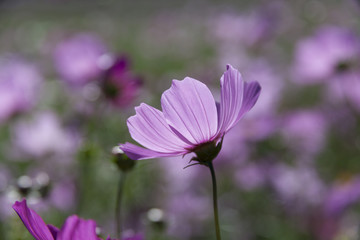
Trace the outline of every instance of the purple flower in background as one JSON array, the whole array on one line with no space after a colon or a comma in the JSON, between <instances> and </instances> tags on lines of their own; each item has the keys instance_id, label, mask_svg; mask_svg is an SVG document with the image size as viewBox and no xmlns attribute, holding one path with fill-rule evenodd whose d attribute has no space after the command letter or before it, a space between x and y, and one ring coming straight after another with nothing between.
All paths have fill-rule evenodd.
<instances>
[{"instance_id":1,"label":"purple flower in background","mask_svg":"<svg viewBox=\"0 0 360 240\"><path fill-rule=\"evenodd\" d=\"M211 206L211 201L207 197L201 196L198 194L191 193L190 191L185 191L180 193L171 195L168 199L165 208L166 208L169 220L169 226L168 231L170 235L178 237L180 239L190 239L194 236L200 234L205 231L204 227L196 223L206 221L211 213L208 211Z\"/></svg>"},{"instance_id":2,"label":"purple flower in background","mask_svg":"<svg viewBox=\"0 0 360 240\"><path fill-rule=\"evenodd\" d=\"M137 114L129 118L127 122L130 133L133 139L145 147L145 148L129 143L121 144L120 147L133 160L183 155L194 151L198 156L200 155L205 159L214 157L208 152L215 150L215 155L220 151L216 145L219 140L224 137L224 134L232 128L243 116L247 112L253 107L259 96L261 88L257 82L252 82L248 83L244 82L239 71L235 69L231 66L227 64L227 69L220 81L221 85L221 102L217 105L212 94L206 85L195 79L188 77L181 81L177 80L173 80L172 86L162 94L161 102L162 108L162 112L144 103L135 108Z\"/></svg>"},{"instance_id":3,"label":"purple flower in background","mask_svg":"<svg viewBox=\"0 0 360 240\"><path fill-rule=\"evenodd\" d=\"M351 73L345 74L339 80L343 82L343 88L344 94L348 100L352 103L353 107L360 111L360 93L359 95L360 89L360 68L359 71Z\"/></svg>"},{"instance_id":4,"label":"purple flower in background","mask_svg":"<svg viewBox=\"0 0 360 240\"><path fill-rule=\"evenodd\" d=\"M324 115L321 114L321 112L314 110L301 110L290 113L286 116L283 122L282 126L282 134L289 145L292 148L296 151L301 155L308 154L315 154L322 150L325 144L326 139L327 127L327 122Z\"/></svg>"},{"instance_id":5,"label":"purple flower in background","mask_svg":"<svg viewBox=\"0 0 360 240\"><path fill-rule=\"evenodd\" d=\"M53 206L54 206L58 209L65 211L71 209L76 201L76 189L75 184L67 179L68 180L63 180L53 184L52 189L49 195L49 199Z\"/></svg>"},{"instance_id":6,"label":"purple flower in background","mask_svg":"<svg viewBox=\"0 0 360 240\"><path fill-rule=\"evenodd\" d=\"M50 112L45 112L35 116L35 117L32 121L26 122L21 122L15 125L14 134L14 142L18 149L27 154L37 158L46 156L50 154L58 154L63 156L71 154L75 152L79 142L78 137L63 127L56 115Z\"/></svg>"},{"instance_id":7,"label":"purple flower in background","mask_svg":"<svg viewBox=\"0 0 360 240\"><path fill-rule=\"evenodd\" d=\"M200 182L208 176L199 168L188 168L187 171L183 171L183 167L192 157L188 155L183 158L180 156L171 158L164 158L158 161L163 169L166 184L167 188L165 200L163 204L168 220L168 229L169 234L179 237L181 239L186 239L203 230L203 228L198 224L195 223L203 221L210 215L208 210L211 204L210 200L206 197L200 195L199 193L203 189L197 189L197 185L193 185L195 181Z\"/></svg>"},{"instance_id":8,"label":"purple flower in background","mask_svg":"<svg viewBox=\"0 0 360 240\"><path fill-rule=\"evenodd\" d=\"M284 165L278 165L272 169L272 171L269 176L272 184L274 188L277 192L281 198L287 202L298 203L293 205L301 208L307 205L317 205L323 202L325 191L325 185L319 177L317 173L313 168L308 166L304 166L292 167ZM295 208L291 210L296 210Z\"/></svg>"},{"instance_id":9,"label":"purple flower in background","mask_svg":"<svg viewBox=\"0 0 360 240\"><path fill-rule=\"evenodd\" d=\"M350 103L354 110L360 111L360 93L359 95L360 89L360 69L357 69L357 71L351 71L335 76L333 80L328 86L327 99L332 102L337 102L341 101Z\"/></svg>"},{"instance_id":10,"label":"purple flower in background","mask_svg":"<svg viewBox=\"0 0 360 240\"><path fill-rule=\"evenodd\" d=\"M250 164L246 166L241 168L236 172L235 177L235 181L240 188L249 191L262 187L265 184L267 179L267 175L266 168L263 166L258 165L254 164Z\"/></svg>"},{"instance_id":11,"label":"purple flower in background","mask_svg":"<svg viewBox=\"0 0 360 240\"><path fill-rule=\"evenodd\" d=\"M248 68L244 71L244 76L251 81L251 80L256 79L261 85L263 90L261 96L256 104L254 108L249 114L255 118L259 118L259 116L268 115L272 115L276 112L280 102L281 102L283 96L284 82L282 76L277 72L273 68L270 63L263 59L256 59L248 63Z\"/></svg>"},{"instance_id":12,"label":"purple flower in background","mask_svg":"<svg viewBox=\"0 0 360 240\"><path fill-rule=\"evenodd\" d=\"M301 40L297 45L295 53L294 72L294 81L300 84L312 84L325 81L334 74L344 71L351 67L354 61L358 61L360 57L360 40L354 33L347 29L331 26L320 28L313 36Z\"/></svg>"},{"instance_id":13,"label":"purple flower in background","mask_svg":"<svg viewBox=\"0 0 360 240\"><path fill-rule=\"evenodd\" d=\"M128 59L124 57L119 57L109 69L105 73L104 79L102 84L104 93L107 98L112 102L114 106L120 107L125 107L132 103L132 102L137 96L139 92L139 89L142 83L139 77L134 76L130 69L130 64Z\"/></svg>"},{"instance_id":14,"label":"purple flower in background","mask_svg":"<svg viewBox=\"0 0 360 240\"><path fill-rule=\"evenodd\" d=\"M0 57L0 123L6 120L13 115L20 112L27 110L33 106L37 99L38 93L39 88L42 81L42 77L34 66L17 57L9 56L11 57Z\"/></svg>"},{"instance_id":15,"label":"purple flower in background","mask_svg":"<svg viewBox=\"0 0 360 240\"><path fill-rule=\"evenodd\" d=\"M264 7L258 9L248 14L239 15L230 13L223 13L210 21L209 27L214 36L221 41L226 43L239 44L246 44L251 47L251 46L255 46L264 42L272 37L278 28L279 19L279 6L276 6L276 4L269 4Z\"/></svg>"},{"instance_id":16,"label":"purple flower in background","mask_svg":"<svg viewBox=\"0 0 360 240\"><path fill-rule=\"evenodd\" d=\"M101 62L101 58L106 52L106 47L98 37L90 34L79 34L74 36L59 43L56 47L54 52L54 56L55 66L58 72L61 76L65 80L72 84L77 85L82 85L100 76L103 70Z\"/></svg>"},{"instance_id":17,"label":"purple flower in background","mask_svg":"<svg viewBox=\"0 0 360 240\"><path fill-rule=\"evenodd\" d=\"M324 206L325 213L329 215L336 215L340 214L349 206L360 201L360 177L357 177L345 183L341 184L337 184L332 187L329 192L328 195L325 200Z\"/></svg>"}]
</instances>

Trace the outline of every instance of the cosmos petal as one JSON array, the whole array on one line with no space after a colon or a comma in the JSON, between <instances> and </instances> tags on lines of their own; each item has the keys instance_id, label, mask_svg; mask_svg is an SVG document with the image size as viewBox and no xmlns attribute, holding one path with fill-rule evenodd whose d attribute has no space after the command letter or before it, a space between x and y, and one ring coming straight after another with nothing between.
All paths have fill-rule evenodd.
<instances>
[{"instance_id":1,"label":"cosmos petal","mask_svg":"<svg viewBox=\"0 0 360 240\"><path fill-rule=\"evenodd\" d=\"M128 119L127 124L131 135L134 140L145 147L158 152L174 152L181 151L189 146L183 141L172 131L170 127L166 122L165 118L162 112L146 104L142 103L141 105L135 108L136 114Z\"/></svg>"},{"instance_id":2,"label":"cosmos petal","mask_svg":"<svg viewBox=\"0 0 360 240\"><path fill-rule=\"evenodd\" d=\"M47 225L54 239L57 239L57 235L59 231L60 230L56 227L50 224Z\"/></svg>"},{"instance_id":3,"label":"cosmos petal","mask_svg":"<svg viewBox=\"0 0 360 240\"><path fill-rule=\"evenodd\" d=\"M29 208L28 207L25 199L19 203L17 200L13 206L13 208L17 213L27 229L33 236L36 240L54 240L53 236L48 227L42 219L36 212Z\"/></svg>"},{"instance_id":4,"label":"cosmos petal","mask_svg":"<svg viewBox=\"0 0 360 240\"><path fill-rule=\"evenodd\" d=\"M91 220L85 220L80 218L75 215L74 215L67 218L63 226L58 234L57 240L68 240L72 239L81 240L98 240L96 233L96 225L95 221Z\"/></svg>"},{"instance_id":5,"label":"cosmos petal","mask_svg":"<svg viewBox=\"0 0 360 240\"><path fill-rule=\"evenodd\" d=\"M220 80L221 88L221 99L219 111L219 121L218 134L222 134L226 132L235 125L240 112L242 107L244 90L244 82L241 75L239 71L231 66L232 65L227 65L227 71L223 75Z\"/></svg>"},{"instance_id":6,"label":"cosmos petal","mask_svg":"<svg viewBox=\"0 0 360 240\"><path fill-rule=\"evenodd\" d=\"M135 145L127 142L128 143L122 144L121 143L120 148L130 159L137 160L148 159L152 158L165 157L169 157L182 155L187 153L187 150L180 151L176 152L170 152L166 153L162 152L158 152Z\"/></svg>"},{"instance_id":7,"label":"cosmos petal","mask_svg":"<svg viewBox=\"0 0 360 240\"><path fill-rule=\"evenodd\" d=\"M243 116L246 113L250 110L251 110L253 106L254 106L258 99L261 91L261 87L258 82L255 81L251 82L245 83L244 90L242 107L237 119L238 122Z\"/></svg>"},{"instance_id":8,"label":"cosmos petal","mask_svg":"<svg viewBox=\"0 0 360 240\"><path fill-rule=\"evenodd\" d=\"M181 81L175 80L174 79L171 87L163 93L161 100L162 109L168 124L176 130L177 134L180 134L192 144L194 145L209 141L215 136L217 129L217 111L214 98L206 85L197 80L188 77Z\"/></svg>"}]
</instances>

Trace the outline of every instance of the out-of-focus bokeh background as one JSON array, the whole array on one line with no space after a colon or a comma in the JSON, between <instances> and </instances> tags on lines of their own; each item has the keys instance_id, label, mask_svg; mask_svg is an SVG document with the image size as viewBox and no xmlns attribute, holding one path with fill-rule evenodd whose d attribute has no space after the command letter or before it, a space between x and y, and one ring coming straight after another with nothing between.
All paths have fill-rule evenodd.
<instances>
[{"instance_id":1,"label":"out-of-focus bokeh background","mask_svg":"<svg viewBox=\"0 0 360 240\"><path fill-rule=\"evenodd\" d=\"M359 239L360 212L360 3L354 0L234 1L124 1L106 0L88 1L42 0L1 0L0 8L0 240L33 239L10 206L25 197L30 205L49 223L60 227L66 217L72 214L96 220L100 236L115 235L114 209L118 182L121 173L114 162L113 147L131 139L126 126L126 119L135 113L133 108L143 101L160 109L160 94L171 86L171 79L181 79L190 76L208 84L217 100L220 94L219 81L227 63L239 69L246 81L257 80L263 88L258 103L233 130L226 135L221 153L214 162L218 180L220 221L224 240L346 240ZM141 234L148 240L215 240L212 214L211 181L208 169L198 165L183 170L191 156L183 158L143 160L127 173L122 206L124 235Z\"/></svg>"}]
</instances>

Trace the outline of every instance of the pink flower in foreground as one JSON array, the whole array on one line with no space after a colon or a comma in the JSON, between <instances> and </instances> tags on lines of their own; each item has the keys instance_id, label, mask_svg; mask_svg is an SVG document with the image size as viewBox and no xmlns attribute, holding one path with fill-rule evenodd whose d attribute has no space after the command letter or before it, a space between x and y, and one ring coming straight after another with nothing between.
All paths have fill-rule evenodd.
<instances>
[{"instance_id":1,"label":"pink flower in foreground","mask_svg":"<svg viewBox=\"0 0 360 240\"><path fill-rule=\"evenodd\" d=\"M252 82L248 83L244 82L239 71L235 69L231 66L227 64L227 70L220 79L221 89L221 102L217 105L213 96L207 86L199 81L187 76L183 81L173 80L172 86L162 94L161 100L162 112L144 103L135 108L137 114L128 119L127 123L131 137L146 148L129 143L121 144L120 147L129 157L135 160L162 157L178 156L192 152L196 153L198 158L195 160L207 161L211 161L217 154L220 150L221 144L216 145L223 137L242 117L247 112L253 107L259 96L261 88L257 82Z\"/></svg>"},{"instance_id":2,"label":"pink flower in foreground","mask_svg":"<svg viewBox=\"0 0 360 240\"><path fill-rule=\"evenodd\" d=\"M21 202L17 202L12 206L23 222L25 226L31 234L36 240L69 240L73 239L82 240L98 240L97 236L95 231L96 225L95 221L91 220L85 220L80 218L75 215L68 217L65 222L62 228L58 229L51 225L46 225L42 218L33 210L27 207L26 199Z\"/></svg>"},{"instance_id":3,"label":"pink flower in foreground","mask_svg":"<svg viewBox=\"0 0 360 240\"><path fill-rule=\"evenodd\" d=\"M67 218L61 229L59 229L51 225L47 225L39 215L33 210L28 208L25 198L22 202L17 202L12 206L17 213L32 236L37 240L102 240L97 237L96 230L96 225L95 221L91 220L86 220L82 219L75 215L73 215ZM142 240L142 235L137 235L131 238L126 238L123 240ZM106 240L112 240L109 236Z\"/></svg>"}]
</instances>

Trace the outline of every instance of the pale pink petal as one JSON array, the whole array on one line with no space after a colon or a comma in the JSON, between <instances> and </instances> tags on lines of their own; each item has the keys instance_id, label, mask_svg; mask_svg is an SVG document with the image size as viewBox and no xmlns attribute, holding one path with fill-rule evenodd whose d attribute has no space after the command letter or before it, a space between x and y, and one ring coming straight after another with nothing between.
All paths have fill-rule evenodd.
<instances>
[{"instance_id":1,"label":"pale pink petal","mask_svg":"<svg viewBox=\"0 0 360 240\"><path fill-rule=\"evenodd\" d=\"M253 106L254 106L258 99L261 91L261 87L258 82L247 82L249 83L245 83L244 90L242 107L237 119L238 122L243 116L246 113L250 110L251 110Z\"/></svg>"},{"instance_id":2,"label":"pale pink petal","mask_svg":"<svg viewBox=\"0 0 360 240\"><path fill-rule=\"evenodd\" d=\"M242 116L252 108L256 102L259 96L261 89L260 85L256 82L247 83L243 81L240 72L232 67L231 65L227 65L227 70L224 74L221 79L221 101L219 111L219 123L218 134L222 135L228 131L235 126L238 121L242 118Z\"/></svg>"},{"instance_id":3,"label":"pale pink petal","mask_svg":"<svg viewBox=\"0 0 360 240\"><path fill-rule=\"evenodd\" d=\"M244 86L244 82L241 75L239 71L235 69L230 65L227 65L227 71L223 75L220 80L221 88L221 99L219 111L219 121L218 134L222 134L228 131L232 127L234 126L236 122L242 107L243 100Z\"/></svg>"},{"instance_id":4,"label":"pale pink petal","mask_svg":"<svg viewBox=\"0 0 360 240\"><path fill-rule=\"evenodd\" d=\"M182 141L170 128L166 121L162 112L146 104L142 103L141 105L135 108L136 114L128 119L127 124L131 135L134 140L145 147L158 152L177 152L189 147L189 145Z\"/></svg>"},{"instance_id":5,"label":"pale pink petal","mask_svg":"<svg viewBox=\"0 0 360 240\"><path fill-rule=\"evenodd\" d=\"M183 155L189 152L188 151L184 149L183 151L171 152L166 153L162 152L159 152L147 149L127 142L128 143L122 144L121 143L120 148L130 159L137 160L148 159L152 158L165 157L170 157L182 155Z\"/></svg>"},{"instance_id":6,"label":"pale pink petal","mask_svg":"<svg viewBox=\"0 0 360 240\"><path fill-rule=\"evenodd\" d=\"M36 212L29 208L28 208L25 198L23 201L19 202L17 200L13 206L13 208L17 213L27 229L33 236L36 240L54 240L53 236L48 227L42 219Z\"/></svg>"},{"instance_id":7,"label":"pale pink petal","mask_svg":"<svg viewBox=\"0 0 360 240\"><path fill-rule=\"evenodd\" d=\"M92 220L85 220L80 218L75 215L74 215L67 218L63 226L60 231L59 230L57 240L98 240L96 233L96 223Z\"/></svg>"},{"instance_id":8,"label":"pale pink petal","mask_svg":"<svg viewBox=\"0 0 360 240\"><path fill-rule=\"evenodd\" d=\"M210 91L206 85L194 79L188 77L181 81L173 80L171 88L165 91L162 96L161 101L163 112L168 124L176 130L179 136L179 133L190 142L193 144L198 144L212 140L216 133L217 129L217 111L215 101Z\"/></svg>"}]
</instances>

